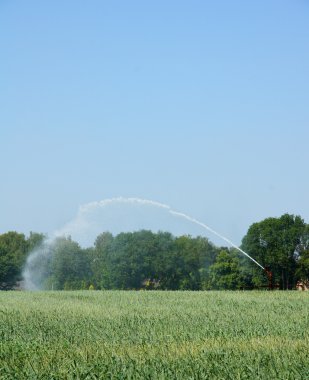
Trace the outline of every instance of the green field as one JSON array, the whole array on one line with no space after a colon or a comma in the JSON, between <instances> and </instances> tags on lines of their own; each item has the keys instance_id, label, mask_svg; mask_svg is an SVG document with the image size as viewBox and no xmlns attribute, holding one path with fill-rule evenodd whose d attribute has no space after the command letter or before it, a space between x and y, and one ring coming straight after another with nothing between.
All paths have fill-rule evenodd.
<instances>
[{"instance_id":1,"label":"green field","mask_svg":"<svg viewBox=\"0 0 309 380\"><path fill-rule=\"evenodd\" d=\"M197 379L309 379L309 292L181 292L79 291L75 292L0 292L0 379Z\"/></svg>"}]
</instances>

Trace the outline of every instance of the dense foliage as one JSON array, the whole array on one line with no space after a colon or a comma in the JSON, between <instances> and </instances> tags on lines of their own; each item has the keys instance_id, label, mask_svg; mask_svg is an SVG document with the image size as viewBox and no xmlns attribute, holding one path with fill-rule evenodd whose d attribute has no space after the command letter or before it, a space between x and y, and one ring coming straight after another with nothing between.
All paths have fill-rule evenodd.
<instances>
[{"instance_id":1,"label":"dense foliage","mask_svg":"<svg viewBox=\"0 0 309 380\"><path fill-rule=\"evenodd\" d=\"M35 233L30 233L30 236L26 239L24 234L20 234L16 232L9 232L4 234L0 235L0 290L2 289L6 290L11 289L21 280L22 270L26 260L27 255L34 249L40 245L44 239L44 235Z\"/></svg>"},{"instance_id":2,"label":"dense foliage","mask_svg":"<svg viewBox=\"0 0 309 380\"><path fill-rule=\"evenodd\" d=\"M45 379L181 379L293 379L303 380L309 378L309 294L305 292L187 292L106 291L102 292L79 291L75 292L0 292L0 378L4 380Z\"/></svg>"},{"instance_id":3,"label":"dense foliage","mask_svg":"<svg viewBox=\"0 0 309 380\"><path fill-rule=\"evenodd\" d=\"M254 223L249 229L242 243L242 248L249 253L259 262L264 266L270 266L273 273L273 282L281 289L290 289L294 288L297 281L301 279L304 280L309 278L308 273L309 233L309 226L298 216L285 214L278 218L268 218L258 223ZM255 267L252 267L253 272L252 281L255 286L259 286L264 281L260 270Z\"/></svg>"},{"instance_id":4,"label":"dense foliage","mask_svg":"<svg viewBox=\"0 0 309 380\"><path fill-rule=\"evenodd\" d=\"M52 242L46 243L42 234L31 233L29 237L13 232L0 235L0 289L10 289L16 287L21 279L21 273L28 255L35 250L43 252L32 263L32 281L38 288L59 290L82 289L149 289L182 290L250 289L267 287L268 282L264 271L234 248L216 247L204 237L179 236L175 237L167 232L154 233L150 231L143 230L135 232L119 234L115 236L108 232L104 232L97 237L93 247L84 249L70 238L59 238ZM273 285L282 289L294 289L298 280L307 280L309 276L309 226L298 216L285 214L279 218L268 218L251 226L242 243L242 248L264 266L270 266L273 273Z\"/></svg>"}]
</instances>

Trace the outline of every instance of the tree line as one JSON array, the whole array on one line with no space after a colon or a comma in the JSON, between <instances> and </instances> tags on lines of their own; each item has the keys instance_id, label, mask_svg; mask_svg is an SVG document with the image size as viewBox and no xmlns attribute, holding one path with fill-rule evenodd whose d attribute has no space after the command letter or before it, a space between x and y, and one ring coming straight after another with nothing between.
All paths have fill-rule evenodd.
<instances>
[{"instance_id":1,"label":"tree line","mask_svg":"<svg viewBox=\"0 0 309 380\"><path fill-rule=\"evenodd\" d=\"M103 232L97 237L93 246L88 248L83 248L69 237L56 238L52 243L46 243L44 234L30 233L29 237L17 232L10 232L0 235L0 289L4 290L18 288L22 279L22 272L28 255L35 250L41 253L31 263L32 281L43 289L65 290L82 289L146 289L181 290L262 289L267 287L268 281L264 271L236 249L227 247L217 247L204 237L180 236L176 237L166 231L156 233L146 230L122 233L115 236L108 232ZM309 279L309 225L299 216L285 214L278 218L269 218L251 225L242 241L241 248L249 254L263 266L269 266L273 274L272 279L273 285L281 289L294 289L298 280L305 281Z\"/></svg>"}]
</instances>

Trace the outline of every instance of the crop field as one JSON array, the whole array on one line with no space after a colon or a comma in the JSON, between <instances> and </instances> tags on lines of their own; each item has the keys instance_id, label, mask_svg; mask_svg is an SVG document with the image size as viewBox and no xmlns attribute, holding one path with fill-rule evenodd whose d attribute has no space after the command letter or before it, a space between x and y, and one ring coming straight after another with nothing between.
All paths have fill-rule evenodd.
<instances>
[{"instance_id":1,"label":"crop field","mask_svg":"<svg viewBox=\"0 0 309 380\"><path fill-rule=\"evenodd\" d=\"M305 292L216 292L96 291L56 292L17 292L0 292L0 379L199 379L309 379L309 294Z\"/></svg>"}]
</instances>

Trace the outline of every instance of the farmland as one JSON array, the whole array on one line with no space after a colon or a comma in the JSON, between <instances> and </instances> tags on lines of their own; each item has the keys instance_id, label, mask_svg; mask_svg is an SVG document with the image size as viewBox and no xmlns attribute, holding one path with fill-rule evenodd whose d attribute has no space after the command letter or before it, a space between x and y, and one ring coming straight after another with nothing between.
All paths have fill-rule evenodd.
<instances>
[{"instance_id":1,"label":"farmland","mask_svg":"<svg viewBox=\"0 0 309 380\"><path fill-rule=\"evenodd\" d=\"M0 292L0 379L304 379L309 378L309 294L304 292L215 292L97 291L51 292Z\"/></svg>"}]
</instances>

